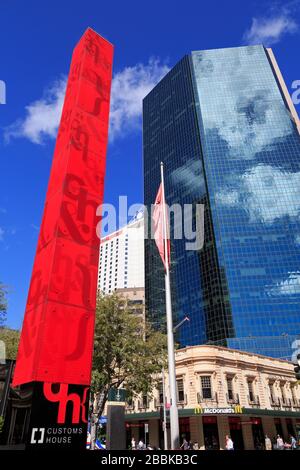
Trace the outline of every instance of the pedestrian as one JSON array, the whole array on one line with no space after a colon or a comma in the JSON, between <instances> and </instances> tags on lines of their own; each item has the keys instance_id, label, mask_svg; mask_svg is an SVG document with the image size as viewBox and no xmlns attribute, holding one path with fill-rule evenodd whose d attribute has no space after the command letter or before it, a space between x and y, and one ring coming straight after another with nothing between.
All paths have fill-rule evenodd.
<instances>
[{"instance_id":1,"label":"pedestrian","mask_svg":"<svg viewBox=\"0 0 300 470\"><path fill-rule=\"evenodd\" d=\"M267 434L265 436L265 450L272 450L272 443L270 438L269 438Z\"/></svg>"},{"instance_id":2,"label":"pedestrian","mask_svg":"<svg viewBox=\"0 0 300 470\"><path fill-rule=\"evenodd\" d=\"M144 450L145 446L143 441L141 438L138 444L138 450Z\"/></svg>"},{"instance_id":3,"label":"pedestrian","mask_svg":"<svg viewBox=\"0 0 300 470\"><path fill-rule=\"evenodd\" d=\"M180 448L184 450L188 450L189 448L189 444L187 440L186 439L185 437L183 440L182 446L181 444Z\"/></svg>"},{"instance_id":4,"label":"pedestrian","mask_svg":"<svg viewBox=\"0 0 300 470\"><path fill-rule=\"evenodd\" d=\"M291 435L290 437L291 449L292 450L296 450L297 448L297 442L294 436Z\"/></svg>"},{"instance_id":5,"label":"pedestrian","mask_svg":"<svg viewBox=\"0 0 300 470\"><path fill-rule=\"evenodd\" d=\"M284 443L282 438L278 433L277 438L277 450L284 450Z\"/></svg>"},{"instance_id":6,"label":"pedestrian","mask_svg":"<svg viewBox=\"0 0 300 470\"><path fill-rule=\"evenodd\" d=\"M134 450L136 449L136 442L134 437L132 437L131 442L131 449Z\"/></svg>"},{"instance_id":7,"label":"pedestrian","mask_svg":"<svg viewBox=\"0 0 300 470\"><path fill-rule=\"evenodd\" d=\"M230 436L226 435L225 438L225 446L226 450L234 450L234 445L232 440Z\"/></svg>"},{"instance_id":8,"label":"pedestrian","mask_svg":"<svg viewBox=\"0 0 300 470\"><path fill-rule=\"evenodd\" d=\"M198 442L194 442L193 446L193 450L199 450L199 446Z\"/></svg>"}]
</instances>

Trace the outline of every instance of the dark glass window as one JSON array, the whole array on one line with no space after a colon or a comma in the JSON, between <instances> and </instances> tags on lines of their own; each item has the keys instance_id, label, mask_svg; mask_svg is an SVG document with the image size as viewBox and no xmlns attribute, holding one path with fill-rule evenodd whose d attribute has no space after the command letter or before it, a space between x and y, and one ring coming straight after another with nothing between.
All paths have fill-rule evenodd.
<instances>
[{"instance_id":1,"label":"dark glass window","mask_svg":"<svg viewBox=\"0 0 300 470\"><path fill-rule=\"evenodd\" d=\"M211 399L212 397L211 378L210 376L203 376L201 377L201 381L202 397L205 399Z\"/></svg>"},{"instance_id":2,"label":"dark glass window","mask_svg":"<svg viewBox=\"0 0 300 470\"><path fill-rule=\"evenodd\" d=\"M249 401L252 402L254 401L254 395L253 380L248 380L247 383L248 387Z\"/></svg>"},{"instance_id":3,"label":"dark glass window","mask_svg":"<svg viewBox=\"0 0 300 470\"><path fill-rule=\"evenodd\" d=\"M178 402L184 402L185 400L184 387L184 383L183 379L177 379L177 398Z\"/></svg>"},{"instance_id":4,"label":"dark glass window","mask_svg":"<svg viewBox=\"0 0 300 470\"><path fill-rule=\"evenodd\" d=\"M229 400L233 400L234 396L233 395L233 378L231 377L227 377L227 391Z\"/></svg>"}]
</instances>

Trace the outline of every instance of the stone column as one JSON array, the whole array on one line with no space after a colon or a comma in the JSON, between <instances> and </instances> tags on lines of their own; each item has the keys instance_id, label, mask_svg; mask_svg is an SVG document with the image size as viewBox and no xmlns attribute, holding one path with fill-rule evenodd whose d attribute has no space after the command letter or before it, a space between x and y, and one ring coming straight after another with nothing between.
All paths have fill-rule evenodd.
<instances>
[{"instance_id":1,"label":"stone column","mask_svg":"<svg viewBox=\"0 0 300 470\"><path fill-rule=\"evenodd\" d=\"M275 425L274 418L270 416L262 416L262 423L264 434L267 434L270 439L272 440L275 435L276 437L276 429Z\"/></svg>"},{"instance_id":2,"label":"stone column","mask_svg":"<svg viewBox=\"0 0 300 470\"><path fill-rule=\"evenodd\" d=\"M252 429L252 424L250 423L248 424L242 424L242 429L244 444L245 450L254 450L254 445ZM241 419L241 423L250 421L250 417L246 416L242 416Z\"/></svg>"},{"instance_id":3,"label":"stone column","mask_svg":"<svg viewBox=\"0 0 300 470\"><path fill-rule=\"evenodd\" d=\"M191 438L192 442L198 442L199 448L199 450L204 450L204 438L203 431L202 418L199 416L192 416L194 417L190 417L190 426Z\"/></svg>"},{"instance_id":4,"label":"stone column","mask_svg":"<svg viewBox=\"0 0 300 470\"><path fill-rule=\"evenodd\" d=\"M217 417L218 431L219 435L219 439L220 449L223 450L225 449L225 437L226 435L230 435L230 429L228 420L228 416L224 416L220 415Z\"/></svg>"}]
</instances>

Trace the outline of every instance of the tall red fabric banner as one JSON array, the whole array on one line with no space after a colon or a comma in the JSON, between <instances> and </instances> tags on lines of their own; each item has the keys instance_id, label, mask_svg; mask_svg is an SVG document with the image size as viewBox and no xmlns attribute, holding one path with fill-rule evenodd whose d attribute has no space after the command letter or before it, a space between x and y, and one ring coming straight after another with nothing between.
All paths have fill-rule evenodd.
<instances>
[{"instance_id":1,"label":"tall red fabric banner","mask_svg":"<svg viewBox=\"0 0 300 470\"><path fill-rule=\"evenodd\" d=\"M44 212L30 286L14 377L14 386L30 382L43 382L90 385L99 251L99 239L96 234L96 226L99 220L95 210L103 201L103 196L112 70L113 46L89 28L77 44L73 54L48 188Z\"/></svg>"},{"instance_id":2,"label":"tall red fabric banner","mask_svg":"<svg viewBox=\"0 0 300 470\"><path fill-rule=\"evenodd\" d=\"M154 226L154 238L160 255L166 270L166 264L165 241L165 237L167 237L168 263L170 267L170 241L169 234L168 213L166 209L165 201L163 201L163 189L162 184L160 184L154 205L152 217ZM165 210L166 223L167 229L164 235L164 212Z\"/></svg>"}]
</instances>

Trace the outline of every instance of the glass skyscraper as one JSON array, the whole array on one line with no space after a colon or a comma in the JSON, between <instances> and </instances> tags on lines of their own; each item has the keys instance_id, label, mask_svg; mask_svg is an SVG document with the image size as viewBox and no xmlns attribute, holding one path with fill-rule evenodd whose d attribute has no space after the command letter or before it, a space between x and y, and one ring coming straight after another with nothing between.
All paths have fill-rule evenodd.
<instances>
[{"instance_id":1,"label":"glass skyscraper","mask_svg":"<svg viewBox=\"0 0 300 470\"><path fill-rule=\"evenodd\" d=\"M277 357L290 359L300 332L300 146L299 121L272 52L262 46L243 47L192 52L177 63L143 101L144 197L146 206L153 204L160 182L160 162L164 161L166 199L168 204L205 204L204 246L198 251L186 250L186 240L172 239L174 220L171 216L171 270L174 319L179 322L186 314L191 319L179 329L179 341L182 346L205 343L216 344ZM145 244L145 282L146 310L151 321L162 328L165 320L164 271L155 243L148 235Z\"/></svg>"}]
</instances>

